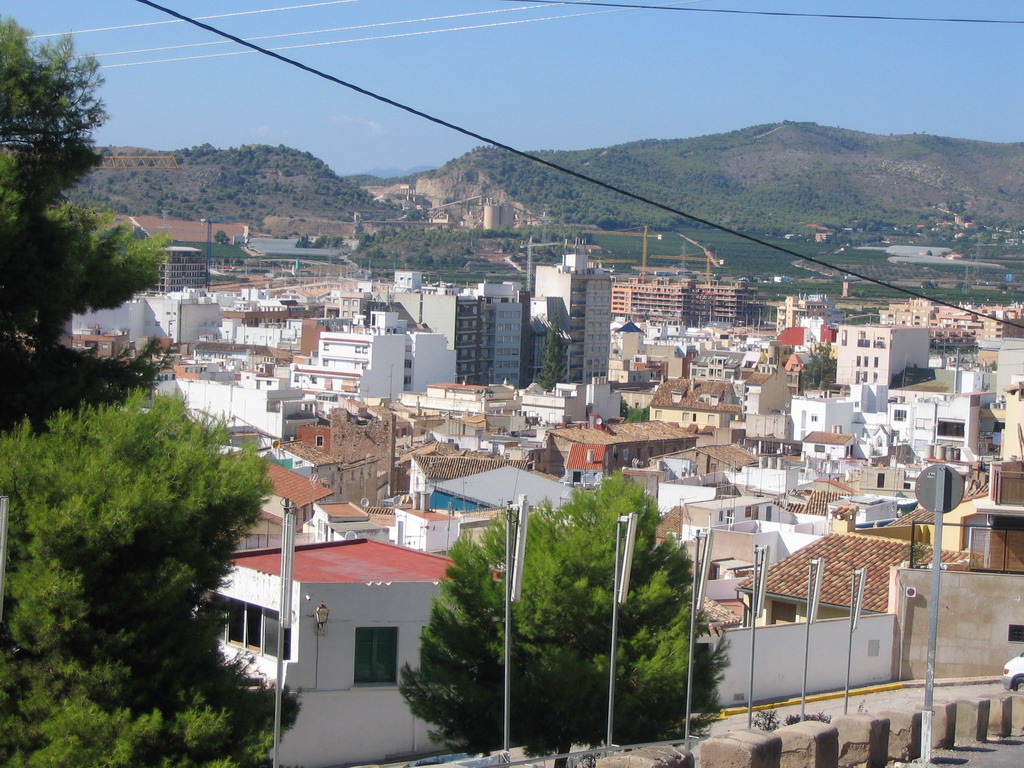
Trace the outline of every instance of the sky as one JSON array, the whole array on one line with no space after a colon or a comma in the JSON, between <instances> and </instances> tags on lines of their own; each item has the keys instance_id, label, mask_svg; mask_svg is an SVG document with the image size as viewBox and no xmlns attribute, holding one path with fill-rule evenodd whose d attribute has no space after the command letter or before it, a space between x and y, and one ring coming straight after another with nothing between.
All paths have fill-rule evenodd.
<instances>
[{"instance_id":1,"label":"sky","mask_svg":"<svg viewBox=\"0 0 1024 768\"><path fill-rule=\"evenodd\" d=\"M676 11L490 0L165 0L163 5L372 92L522 150L594 148L647 139L689 138L789 120L810 122L879 134L921 133L994 142L1021 142L1024 105L1019 93L1024 61L1024 4L1007 0L690 0L663 5ZM441 165L482 143L189 25L134 0L0 0L0 15L14 19L42 42L71 32L77 53L97 56L104 82L100 92L110 118L94 135L97 144L167 151L209 143L219 149L255 143L290 146L314 154L340 175ZM957 23L714 13L721 10L803 14L817 13L1017 21L1013 24Z\"/></svg>"}]
</instances>

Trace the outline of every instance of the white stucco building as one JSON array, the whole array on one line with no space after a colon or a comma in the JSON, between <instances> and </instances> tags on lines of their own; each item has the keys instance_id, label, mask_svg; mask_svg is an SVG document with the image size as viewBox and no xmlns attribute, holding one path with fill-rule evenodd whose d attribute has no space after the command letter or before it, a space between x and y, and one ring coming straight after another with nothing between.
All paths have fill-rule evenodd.
<instances>
[{"instance_id":1,"label":"white stucco building","mask_svg":"<svg viewBox=\"0 0 1024 768\"><path fill-rule=\"evenodd\" d=\"M445 337L440 334L408 332L396 312L372 312L370 327L353 327L345 331L329 331L321 334L317 353L306 363L293 363L291 373L292 386L314 394L331 393L354 398L397 398L402 391L424 391L431 383L453 380L455 375L455 352L448 349Z\"/></svg>"},{"instance_id":2,"label":"white stucco building","mask_svg":"<svg viewBox=\"0 0 1024 768\"><path fill-rule=\"evenodd\" d=\"M427 724L412 715L397 688L398 672L403 664L418 665L421 633L428 621L432 601L449 563L446 558L365 539L296 546L293 573L291 629L285 629L284 684L300 696L301 708L296 724L282 736L280 763L315 768L341 764L382 763L441 749L429 740ZM281 553L279 549L235 553L233 571L217 594L229 616L222 647L228 657L243 656L254 663L254 672L276 683L276 652L279 627ZM330 613L322 625L317 622L316 609L322 604Z\"/></svg>"}]
</instances>

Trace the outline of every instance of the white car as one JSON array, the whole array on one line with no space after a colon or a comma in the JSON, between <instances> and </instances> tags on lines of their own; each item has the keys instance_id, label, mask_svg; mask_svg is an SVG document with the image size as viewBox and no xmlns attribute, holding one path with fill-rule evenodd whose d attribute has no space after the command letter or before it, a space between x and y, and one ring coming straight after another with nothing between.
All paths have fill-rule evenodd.
<instances>
[{"instance_id":1,"label":"white car","mask_svg":"<svg viewBox=\"0 0 1024 768\"><path fill-rule=\"evenodd\" d=\"M1002 673L1002 682L1005 689L1014 691L1024 689L1024 652L1018 656L1011 658L1004 666Z\"/></svg>"}]
</instances>

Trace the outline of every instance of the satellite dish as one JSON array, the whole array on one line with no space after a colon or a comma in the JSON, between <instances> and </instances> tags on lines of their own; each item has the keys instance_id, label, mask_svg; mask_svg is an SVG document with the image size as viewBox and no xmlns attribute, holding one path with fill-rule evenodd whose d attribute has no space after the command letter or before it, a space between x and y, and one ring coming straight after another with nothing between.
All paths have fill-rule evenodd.
<instances>
[{"instance_id":1,"label":"satellite dish","mask_svg":"<svg viewBox=\"0 0 1024 768\"><path fill-rule=\"evenodd\" d=\"M595 418L594 422L596 426L601 426L603 423L603 418L599 416Z\"/></svg>"},{"instance_id":2,"label":"satellite dish","mask_svg":"<svg viewBox=\"0 0 1024 768\"><path fill-rule=\"evenodd\" d=\"M357 535L354 531L349 530L344 535L344 540L353 540L359 537Z\"/></svg>"},{"instance_id":3,"label":"satellite dish","mask_svg":"<svg viewBox=\"0 0 1024 768\"><path fill-rule=\"evenodd\" d=\"M363 497L360 501L360 506L364 508L368 506L369 506L370 502L369 498Z\"/></svg>"}]
</instances>

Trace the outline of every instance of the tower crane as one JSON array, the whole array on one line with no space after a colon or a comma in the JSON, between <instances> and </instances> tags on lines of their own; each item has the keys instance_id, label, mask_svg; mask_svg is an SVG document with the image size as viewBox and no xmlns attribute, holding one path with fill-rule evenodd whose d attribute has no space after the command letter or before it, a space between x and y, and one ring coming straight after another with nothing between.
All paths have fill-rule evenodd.
<instances>
[{"instance_id":1,"label":"tower crane","mask_svg":"<svg viewBox=\"0 0 1024 768\"><path fill-rule=\"evenodd\" d=\"M610 234L629 236L642 237L642 252L640 272L642 280L646 280L647 274L648 246L648 241L649 237L659 240L664 236L660 233L649 234L649 227L645 225L642 232L631 232L623 230L584 230L583 234L595 234L612 235Z\"/></svg>"},{"instance_id":2,"label":"tower crane","mask_svg":"<svg viewBox=\"0 0 1024 768\"><path fill-rule=\"evenodd\" d=\"M724 259L716 257L712 249L681 233L676 233L686 241L696 246L702 250L705 256L705 276L706 282L711 282L712 272L712 268L724 266ZM684 259L690 257L683 257Z\"/></svg>"},{"instance_id":3,"label":"tower crane","mask_svg":"<svg viewBox=\"0 0 1024 768\"><path fill-rule=\"evenodd\" d=\"M156 169L176 170L180 168L173 155L150 155L146 156L130 155L104 155L98 168L103 169L118 169L118 170L139 168Z\"/></svg>"}]
</instances>

